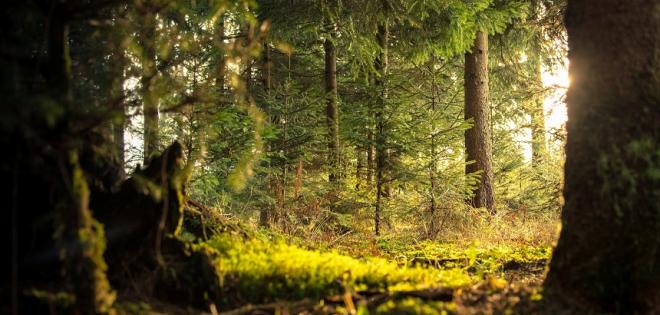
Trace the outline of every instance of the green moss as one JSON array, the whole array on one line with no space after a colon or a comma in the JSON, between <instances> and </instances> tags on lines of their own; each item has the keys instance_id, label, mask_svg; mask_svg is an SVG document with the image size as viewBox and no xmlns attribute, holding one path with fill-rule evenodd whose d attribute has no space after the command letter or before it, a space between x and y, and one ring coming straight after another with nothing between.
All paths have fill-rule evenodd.
<instances>
[{"instance_id":1,"label":"green moss","mask_svg":"<svg viewBox=\"0 0 660 315\"><path fill-rule=\"evenodd\" d=\"M71 221L63 223L69 231L77 231L75 238L80 248L80 255L75 250L66 257L66 268L75 290L77 309L81 311L89 311L93 309L93 313L104 314L114 313L112 306L116 298L116 293L112 289L106 275L107 265L103 256L106 248L106 242L103 225L93 218L89 205L90 192L83 172L78 162L77 155L74 151L71 155L72 179L72 203L63 218Z\"/></svg>"},{"instance_id":2,"label":"green moss","mask_svg":"<svg viewBox=\"0 0 660 315\"><path fill-rule=\"evenodd\" d=\"M466 246L462 246L452 243L445 243L429 241L406 247L383 248L389 254L401 264L411 264L418 263L427 264L442 268L458 268L482 278L501 273L508 266L534 264L542 264L550 259L552 248L544 246L483 245L476 243Z\"/></svg>"},{"instance_id":3,"label":"green moss","mask_svg":"<svg viewBox=\"0 0 660 315\"><path fill-rule=\"evenodd\" d=\"M372 258L358 259L343 255L333 251L325 252L304 249L281 241L270 242L257 239L246 240L228 235L221 235L200 246L212 248L218 253L214 262L220 275L221 282L227 303L244 302L264 302L280 300L298 300L304 298L317 298L342 293L347 289L354 290L378 290L401 291L441 286L448 287L461 287L472 283L476 280L461 269L449 268L444 270L414 266L404 267L382 258Z\"/></svg>"}]
</instances>

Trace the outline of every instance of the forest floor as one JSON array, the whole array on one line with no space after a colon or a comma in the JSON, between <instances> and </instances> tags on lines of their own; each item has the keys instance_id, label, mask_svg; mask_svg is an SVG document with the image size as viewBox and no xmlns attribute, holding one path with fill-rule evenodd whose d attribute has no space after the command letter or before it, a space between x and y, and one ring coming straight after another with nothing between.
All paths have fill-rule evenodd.
<instances>
[{"instance_id":1,"label":"forest floor","mask_svg":"<svg viewBox=\"0 0 660 315\"><path fill-rule=\"evenodd\" d=\"M120 292L119 310L123 313L204 314L525 314L536 313L541 295L540 289L551 253L551 244L546 240L501 239L425 240L416 240L404 237L375 237L365 234L346 234L325 242L312 242L308 239L271 231L242 227L214 235L206 240L191 243L191 250L210 252L221 287L221 302L209 303L207 310L184 308L147 296L141 296L138 289L133 292ZM513 228L500 226L499 229Z\"/></svg>"}]
</instances>

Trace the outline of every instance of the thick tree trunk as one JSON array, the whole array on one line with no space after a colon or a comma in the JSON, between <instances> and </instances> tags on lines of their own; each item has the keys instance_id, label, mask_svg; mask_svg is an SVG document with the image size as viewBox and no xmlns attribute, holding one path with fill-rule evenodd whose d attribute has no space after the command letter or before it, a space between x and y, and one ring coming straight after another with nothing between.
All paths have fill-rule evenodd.
<instances>
[{"instance_id":1,"label":"thick tree trunk","mask_svg":"<svg viewBox=\"0 0 660 315\"><path fill-rule=\"evenodd\" d=\"M338 178L339 166L339 123L337 99L337 81L336 74L337 70L336 66L337 60L335 47L331 38L326 38L324 42L325 62L325 81L326 103L326 117L328 133L328 161L329 181L332 183L337 182Z\"/></svg>"},{"instance_id":2,"label":"thick tree trunk","mask_svg":"<svg viewBox=\"0 0 660 315\"><path fill-rule=\"evenodd\" d=\"M467 157L466 174L480 173L480 181L470 202L475 207L485 207L492 213L494 209L493 184L492 153L491 125L490 118L488 64L488 35L480 31L477 35L471 52L465 54L465 70L464 74L465 94L465 120L473 120L473 126L465 132L465 144Z\"/></svg>"},{"instance_id":3,"label":"thick tree trunk","mask_svg":"<svg viewBox=\"0 0 660 315\"><path fill-rule=\"evenodd\" d=\"M388 64L388 44L389 30L387 22L379 26L377 37L378 43L381 49L380 55L376 61L375 67L378 73L375 84L379 92L379 97L377 106L375 110L376 136L375 142L376 164L376 200L374 218L374 226L375 234L379 236L382 211L382 199L387 188L385 186L385 171L387 150L386 147L386 130L384 118L387 100L387 91L386 80Z\"/></svg>"},{"instance_id":4,"label":"thick tree trunk","mask_svg":"<svg viewBox=\"0 0 660 315\"><path fill-rule=\"evenodd\" d=\"M620 1L616 0L589 1L583 0L569 0L566 16L569 43L570 75L572 79L568 94L568 115L564 194L565 202L562 215L562 231L550 265L550 270L545 283L545 295L552 300L586 309L583 313L660 314L660 178L658 171L660 167L660 57L660 2L641 0Z\"/></svg>"},{"instance_id":5,"label":"thick tree trunk","mask_svg":"<svg viewBox=\"0 0 660 315\"><path fill-rule=\"evenodd\" d=\"M154 84L156 73L155 27L156 23L155 14L152 12L146 11L143 16L142 37L143 53L142 62L141 95L143 104L144 124L144 142L143 149L144 163L147 164L152 155L159 151L159 113L157 96L155 92Z\"/></svg>"},{"instance_id":6,"label":"thick tree trunk","mask_svg":"<svg viewBox=\"0 0 660 315\"><path fill-rule=\"evenodd\" d=\"M110 314L116 296L109 283L106 276L107 267L104 260L105 242L104 228L95 220L89 207L90 197L90 190L78 158L78 149L68 143L61 143L63 147L58 157L62 179L60 183L65 189L58 194L56 203L58 227L61 231L56 238L61 259L63 260L66 277L72 286L75 296L74 310L82 313ZM53 4L54 12L48 26L48 38L49 86L58 88L54 91L54 99L62 104L72 114L74 110L71 81L72 80L71 61L69 50L69 24L64 16L65 4Z\"/></svg>"}]
</instances>

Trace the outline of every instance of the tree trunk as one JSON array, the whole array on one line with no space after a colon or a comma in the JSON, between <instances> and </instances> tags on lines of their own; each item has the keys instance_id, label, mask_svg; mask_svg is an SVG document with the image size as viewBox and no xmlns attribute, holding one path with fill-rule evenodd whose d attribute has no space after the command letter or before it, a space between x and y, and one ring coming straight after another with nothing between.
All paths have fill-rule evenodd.
<instances>
[{"instance_id":1,"label":"tree trunk","mask_svg":"<svg viewBox=\"0 0 660 315\"><path fill-rule=\"evenodd\" d=\"M545 284L546 296L552 300L586 309L583 313L650 314L660 313L660 178L660 150L658 145L660 137L660 59L658 55L660 48L660 5L657 1L637 0L624 1L608 0L599 1L569 0L566 16L568 35L571 84L568 93L568 115L564 194L565 202L562 214L562 229Z\"/></svg>"},{"instance_id":2,"label":"tree trunk","mask_svg":"<svg viewBox=\"0 0 660 315\"><path fill-rule=\"evenodd\" d=\"M122 118L116 119L113 125L113 136L114 144L116 152L117 160L118 167L120 168L119 172L122 180L126 177L125 166L125 130L125 125L126 117L123 111L123 105L122 108Z\"/></svg>"},{"instance_id":3,"label":"tree trunk","mask_svg":"<svg viewBox=\"0 0 660 315\"><path fill-rule=\"evenodd\" d=\"M245 36L243 40L243 45L242 49L245 49L244 55L240 56L243 61L244 70L245 92L244 98L247 104L250 100L250 94L252 87L253 73L253 69L252 58L249 52L249 46L253 39L254 32L253 27L251 23L247 22L244 26L244 32Z\"/></svg>"},{"instance_id":4,"label":"tree trunk","mask_svg":"<svg viewBox=\"0 0 660 315\"><path fill-rule=\"evenodd\" d=\"M303 179L303 171L304 163L301 157L297 162L296 172L296 176L294 188L294 198L298 198L301 190Z\"/></svg>"},{"instance_id":5,"label":"tree trunk","mask_svg":"<svg viewBox=\"0 0 660 315\"><path fill-rule=\"evenodd\" d=\"M56 237L59 251L64 264L65 274L73 289L75 296L75 310L82 313L110 314L116 296L110 285L106 276L107 266L104 259L105 241L104 227L95 220L89 207L90 190L78 159L78 150L69 143L63 143L63 149L59 157L62 178L61 185L67 187L62 195L58 194L57 212L58 228L62 230ZM57 87L53 92L53 97L73 113L74 107L71 82L72 78L71 61L69 50L69 24L64 16L65 4L54 4L53 14L48 26L48 43L49 87Z\"/></svg>"},{"instance_id":6,"label":"tree trunk","mask_svg":"<svg viewBox=\"0 0 660 315\"><path fill-rule=\"evenodd\" d=\"M375 163L374 152L375 151L374 142L375 141L372 121L376 119L371 119L369 124L367 137L368 139L368 143L366 147L366 153L367 157L366 166L366 180L368 185L372 185L373 181L373 175L375 167L374 168ZM370 108L370 118L374 117L372 108Z\"/></svg>"},{"instance_id":7,"label":"tree trunk","mask_svg":"<svg viewBox=\"0 0 660 315\"><path fill-rule=\"evenodd\" d=\"M272 74L271 76L272 68L272 63L271 59L270 50L268 43L264 43L263 46L262 74L262 82L264 91L267 96L269 96L272 85Z\"/></svg>"},{"instance_id":8,"label":"tree trunk","mask_svg":"<svg viewBox=\"0 0 660 315\"><path fill-rule=\"evenodd\" d=\"M125 129L127 118L125 111L125 95L123 87L124 81L124 70L127 61L121 44L121 36L114 35L112 39L115 46L120 48L111 52L110 74L112 75L112 81L110 89L110 95L109 99L110 109L112 113L112 136L114 147L114 151L121 180L125 179L126 175L125 168Z\"/></svg>"},{"instance_id":9,"label":"tree trunk","mask_svg":"<svg viewBox=\"0 0 660 315\"><path fill-rule=\"evenodd\" d=\"M436 223L437 209L435 192L436 190L437 152L436 137L435 125L431 130L430 141L431 139L430 148L429 180L429 194L430 202L429 209L428 236L434 239L437 233L436 228ZM434 79L431 83L431 112L434 117L436 113L436 106L437 102L436 97L437 85ZM435 65L436 62L434 57L433 64Z\"/></svg>"},{"instance_id":10,"label":"tree trunk","mask_svg":"<svg viewBox=\"0 0 660 315\"><path fill-rule=\"evenodd\" d=\"M358 190L360 189L363 179L363 170L362 170L364 166L363 163L364 153L365 153L359 146L355 148L356 160L356 173L355 171L356 184L355 189Z\"/></svg>"},{"instance_id":11,"label":"tree trunk","mask_svg":"<svg viewBox=\"0 0 660 315\"><path fill-rule=\"evenodd\" d=\"M264 112L269 113L268 103L270 100L270 96L272 80L272 65L269 46L268 43L264 43L263 46L262 73L262 81L264 92L266 99L264 107ZM269 226L272 219L273 213L275 213L275 206L269 204L261 207L259 213L259 224L266 227ZM275 178L272 173L268 173L266 181L270 187L271 191L275 191ZM269 143L269 147L268 151L271 151ZM269 160L269 169L271 166ZM271 122L275 122L272 119Z\"/></svg>"},{"instance_id":12,"label":"tree trunk","mask_svg":"<svg viewBox=\"0 0 660 315\"><path fill-rule=\"evenodd\" d=\"M386 146L386 130L384 118L384 113L387 101L387 92L386 81L388 62L388 45L389 29L386 21L384 24L379 26L377 37L378 43L381 49L381 52L375 63L375 67L378 75L375 81L376 86L379 93L378 103L375 111L376 133L375 149L376 153L376 199L374 221L375 234L379 236L380 230L380 224L382 212L382 198L386 190L384 177L387 151Z\"/></svg>"},{"instance_id":13,"label":"tree trunk","mask_svg":"<svg viewBox=\"0 0 660 315\"><path fill-rule=\"evenodd\" d=\"M141 95L143 103L144 125L144 142L143 151L144 163L147 164L152 155L159 151L159 113L157 96L155 92L154 83L156 75L156 69L155 30L156 20L154 12L146 11L143 16L142 37L143 53L142 62Z\"/></svg>"},{"instance_id":14,"label":"tree trunk","mask_svg":"<svg viewBox=\"0 0 660 315\"><path fill-rule=\"evenodd\" d=\"M492 214L494 210L493 183L491 126L490 119L488 65L488 35L480 30L477 35L471 52L465 54L465 71L464 75L465 93L465 120L473 120L473 126L465 132L465 144L467 157L466 174L479 173L480 177L479 183L470 201L473 207L486 207Z\"/></svg>"},{"instance_id":15,"label":"tree trunk","mask_svg":"<svg viewBox=\"0 0 660 315\"><path fill-rule=\"evenodd\" d=\"M541 57L542 51L541 43L543 39L540 26L536 26L534 30L534 36L532 37L531 48L529 54L529 58L532 75L532 79L534 90L534 95L529 106L529 114L531 118L532 154L532 165L539 165L545 158L547 154L546 147L544 104L544 99L542 75L542 61ZM540 23L539 18L541 11L541 6L540 1L533 1L533 9L531 20L535 23Z\"/></svg>"},{"instance_id":16,"label":"tree trunk","mask_svg":"<svg viewBox=\"0 0 660 315\"><path fill-rule=\"evenodd\" d=\"M337 100L336 57L336 50L331 38L326 38L324 42L325 60L325 77L326 107L326 116L328 132L328 154L329 182L334 183L338 181L339 159L339 122Z\"/></svg>"},{"instance_id":17,"label":"tree trunk","mask_svg":"<svg viewBox=\"0 0 660 315\"><path fill-rule=\"evenodd\" d=\"M225 80L226 67L225 48L224 40L225 34L225 18L224 14L219 17L218 25L215 30L215 43L219 50L218 55L216 62L215 85L219 94L222 96L224 94Z\"/></svg>"}]
</instances>

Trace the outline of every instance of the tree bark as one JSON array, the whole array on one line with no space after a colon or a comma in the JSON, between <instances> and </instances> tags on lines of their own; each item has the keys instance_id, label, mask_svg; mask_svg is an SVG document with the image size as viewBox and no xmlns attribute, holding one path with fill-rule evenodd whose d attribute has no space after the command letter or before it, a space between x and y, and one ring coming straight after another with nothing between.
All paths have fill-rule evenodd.
<instances>
[{"instance_id":1,"label":"tree bark","mask_svg":"<svg viewBox=\"0 0 660 315\"><path fill-rule=\"evenodd\" d=\"M143 150L144 164L146 165L153 154L159 151L159 113L157 96L155 92L154 85L156 74L156 61L155 38L156 34L155 30L156 20L154 13L147 9L144 13L143 17L142 34L142 43L143 49L142 64L141 95L143 104L144 124L144 141Z\"/></svg>"},{"instance_id":2,"label":"tree bark","mask_svg":"<svg viewBox=\"0 0 660 315\"><path fill-rule=\"evenodd\" d=\"M358 145L355 149L356 161L356 167L355 172L356 184L355 189L358 190L360 189L363 180L363 173L364 163L363 159L365 156L364 152Z\"/></svg>"},{"instance_id":3,"label":"tree bark","mask_svg":"<svg viewBox=\"0 0 660 315\"><path fill-rule=\"evenodd\" d=\"M339 161L339 116L337 101L337 81L336 74L337 70L336 65L337 62L335 46L331 38L326 38L324 42L325 62L325 81L326 103L326 117L328 133L328 152L329 182L334 183L338 181Z\"/></svg>"},{"instance_id":4,"label":"tree bark","mask_svg":"<svg viewBox=\"0 0 660 315\"><path fill-rule=\"evenodd\" d=\"M111 52L110 74L112 75L112 81L110 89L110 98L109 96L110 109L112 112L112 136L115 156L117 160L117 165L119 169L120 181L126 178L125 166L125 129L127 118L125 111L125 95L123 87L124 81L124 70L127 61L121 44L122 36L113 35L113 43L118 49Z\"/></svg>"},{"instance_id":5,"label":"tree bark","mask_svg":"<svg viewBox=\"0 0 660 315\"><path fill-rule=\"evenodd\" d=\"M532 165L539 165L545 158L547 154L546 147L545 122L544 105L544 99L542 75L542 61L541 57L542 51L541 43L543 40L541 30L541 26L536 26L532 37L531 46L529 53L529 60L532 73L532 79L534 90L534 95L529 106L529 114L531 118L532 154ZM533 1L532 15L531 20L535 23L540 23L539 18L542 9L540 1Z\"/></svg>"},{"instance_id":6,"label":"tree bark","mask_svg":"<svg viewBox=\"0 0 660 315\"><path fill-rule=\"evenodd\" d=\"M264 43L263 46L262 73L262 81L264 92L266 99L264 107L264 112L269 113L268 103L270 100L270 96L272 80L272 63L268 43ZM260 208L259 215L259 224L266 227L269 226L276 209L275 205L265 205ZM271 191L275 191L275 177L270 173L265 176L267 177L266 181L270 187ZM276 123L272 118L271 123ZM269 143L269 147L268 151L271 151ZM271 165L269 160L269 169Z\"/></svg>"},{"instance_id":7,"label":"tree bark","mask_svg":"<svg viewBox=\"0 0 660 315\"><path fill-rule=\"evenodd\" d=\"M486 207L492 214L494 210L493 183L492 154L492 146L489 99L488 56L488 35L480 30L477 35L471 52L465 53L465 70L464 74L465 94L465 120L473 120L473 127L465 131L465 145L468 164L466 164L466 174L479 173L481 178L470 201L473 207Z\"/></svg>"},{"instance_id":8,"label":"tree bark","mask_svg":"<svg viewBox=\"0 0 660 315\"><path fill-rule=\"evenodd\" d=\"M272 63L271 59L270 50L268 43L264 43L263 46L262 74L262 81L264 91L267 96L270 94L272 83L272 74L271 76L272 68Z\"/></svg>"},{"instance_id":9,"label":"tree bark","mask_svg":"<svg viewBox=\"0 0 660 315\"><path fill-rule=\"evenodd\" d=\"M437 233L436 228L436 223L437 209L435 191L436 191L437 151L437 143L436 139L437 135L435 127L431 129L430 141L431 139L430 148L430 158L431 160L429 164L429 197L430 201L429 208L428 236L434 239ZM431 83L431 111L432 115L436 115L437 105L437 85L434 78ZM433 66L436 63L435 58L433 60Z\"/></svg>"},{"instance_id":10,"label":"tree bark","mask_svg":"<svg viewBox=\"0 0 660 315\"><path fill-rule=\"evenodd\" d=\"M366 166L366 180L368 185L372 185L373 181L375 165L375 149L374 142L375 142L373 121L375 121L373 110L372 106L370 106L369 111L370 118L367 135L368 143L366 147L366 153L367 157Z\"/></svg>"},{"instance_id":11,"label":"tree bark","mask_svg":"<svg viewBox=\"0 0 660 315\"><path fill-rule=\"evenodd\" d=\"M226 15L222 14L219 19L218 24L215 29L215 43L219 50L218 55L216 62L215 85L219 94L222 96L224 92L225 86L226 61L225 54L225 46L224 42L225 32L225 16Z\"/></svg>"},{"instance_id":12,"label":"tree bark","mask_svg":"<svg viewBox=\"0 0 660 315\"><path fill-rule=\"evenodd\" d=\"M387 100L387 93L386 80L388 64L388 44L389 30L387 22L379 26L377 37L378 43L381 49L380 56L376 59L375 66L378 75L375 81L376 88L379 92L378 103L375 111L376 133L375 137L376 169L376 200L374 218L374 230L376 235L380 235L380 227L382 211L382 199L385 191L387 190L385 186L385 173L387 149L386 148L386 128L384 118Z\"/></svg>"},{"instance_id":13,"label":"tree bark","mask_svg":"<svg viewBox=\"0 0 660 315\"><path fill-rule=\"evenodd\" d=\"M121 180L125 179L126 175L125 168L125 131L125 126L126 116L123 110L123 105L121 111L122 118L116 119L113 125L113 137L116 154L117 158L117 162L119 169L120 178Z\"/></svg>"},{"instance_id":14,"label":"tree bark","mask_svg":"<svg viewBox=\"0 0 660 315\"><path fill-rule=\"evenodd\" d=\"M245 49L244 54L241 58L243 61L244 70L245 92L244 98L247 103L249 103L250 97L250 92L252 88L253 80L253 61L251 56L249 52L249 47L253 40L254 31L251 23L247 22L243 27L245 36L242 42L243 46L242 49Z\"/></svg>"},{"instance_id":15,"label":"tree bark","mask_svg":"<svg viewBox=\"0 0 660 315\"><path fill-rule=\"evenodd\" d=\"M106 277L107 266L104 259L105 243L105 230L95 219L89 207L90 189L78 159L78 149L69 143L62 143L63 148L58 160L62 177L61 184L67 187L64 194L58 194L56 206L57 212L58 228L62 230L56 238L61 259L63 260L66 277L72 286L75 295L74 310L83 313L107 314L112 312L112 305L116 297ZM71 62L69 47L69 22L65 13L67 3L53 4L53 13L48 25L48 46L49 86L58 88L53 91L53 98L70 111L69 115L75 111L71 83L72 79Z\"/></svg>"},{"instance_id":16,"label":"tree bark","mask_svg":"<svg viewBox=\"0 0 660 315\"><path fill-rule=\"evenodd\" d=\"M639 0L622 1L610 0L599 1L569 0L566 16L568 36L571 84L568 93L568 112L564 196L565 202L562 214L562 229L545 284L545 295L552 301L585 309L585 313L648 314L660 314L660 175L660 150L658 145L660 137L660 40L660 5L657 1Z\"/></svg>"}]
</instances>

